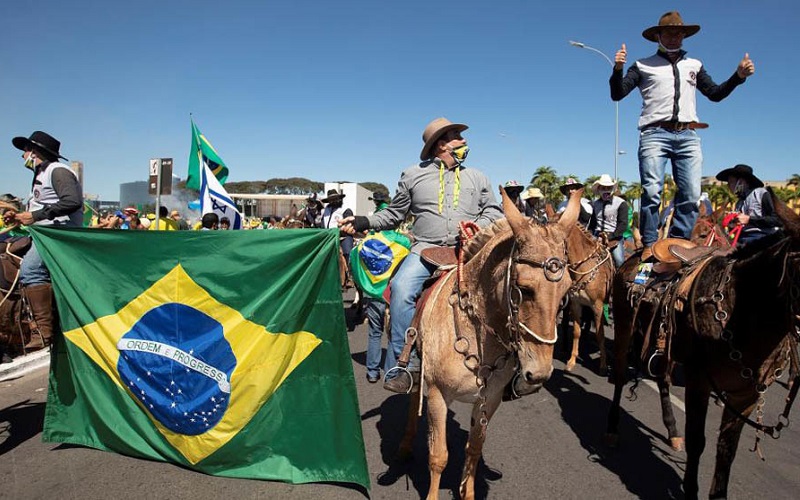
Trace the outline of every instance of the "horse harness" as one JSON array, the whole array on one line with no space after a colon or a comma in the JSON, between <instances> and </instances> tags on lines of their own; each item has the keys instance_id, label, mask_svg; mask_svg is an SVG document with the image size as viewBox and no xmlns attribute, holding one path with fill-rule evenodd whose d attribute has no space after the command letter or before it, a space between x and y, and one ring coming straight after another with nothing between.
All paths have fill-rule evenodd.
<instances>
[{"instance_id":1,"label":"horse harness","mask_svg":"<svg viewBox=\"0 0 800 500\"><path fill-rule=\"evenodd\" d=\"M583 291L595 278L601 266L611 258L611 253L607 246L601 244L599 240L596 242L594 251L585 258L574 264L568 266L573 282L567 294L573 295ZM587 271L579 271L580 267L591 260L592 258L597 262Z\"/></svg>"}]
</instances>

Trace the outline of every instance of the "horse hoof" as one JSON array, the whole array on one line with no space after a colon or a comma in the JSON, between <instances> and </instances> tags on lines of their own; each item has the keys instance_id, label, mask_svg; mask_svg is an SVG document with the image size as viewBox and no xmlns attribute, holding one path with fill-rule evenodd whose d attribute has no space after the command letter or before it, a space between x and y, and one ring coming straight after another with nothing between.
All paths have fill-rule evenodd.
<instances>
[{"instance_id":1,"label":"horse hoof","mask_svg":"<svg viewBox=\"0 0 800 500\"><path fill-rule=\"evenodd\" d=\"M618 434L606 433L603 438L603 442L606 447L613 448L617 448L618 444L619 438Z\"/></svg>"},{"instance_id":2,"label":"horse hoof","mask_svg":"<svg viewBox=\"0 0 800 500\"><path fill-rule=\"evenodd\" d=\"M677 452L685 451L684 450L684 438L682 437L673 437L671 438L670 439L670 445L673 450Z\"/></svg>"},{"instance_id":3,"label":"horse hoof","mask_svg":"<svg viewBox=\"0 0 800 500\"><path fill-rule=\"evenodd\" d=\"M576 364L575 362L568 362L565 368L565 371L569 372L573 371L574 368Z\"/></svg>"}]
</instances>

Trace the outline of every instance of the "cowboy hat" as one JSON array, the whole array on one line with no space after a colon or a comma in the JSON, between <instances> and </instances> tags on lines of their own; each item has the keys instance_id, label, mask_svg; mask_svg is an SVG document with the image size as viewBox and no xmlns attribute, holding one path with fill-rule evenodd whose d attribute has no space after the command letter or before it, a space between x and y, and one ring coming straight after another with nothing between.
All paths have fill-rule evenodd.
<instances>
[{"instance_id":1,"label":"cowboy hat","mask_svg":"<svg viewBox=\"0 0 800 500\"><path fill-rule=\"evenodd\" d=\"M613 188L618 184L607 174L603 174L593 183L592 187L593 191L597 191L599 187L609 187Z\"/></svg>"},{"instance_id":2,"label":"cowboy hat","mask_svg":"<svg viewBox=\"0 0 800 500\"><path fill-rule=\"evenodd\" d=\"M34 131L29 138L21 137L14 137L12 140L12 144L18 149L24 151L27 149L37 148L57 158L68 159L60 155L59 151L60 147L60 142L45 132L39 131Z\"/></svg>"},{"instance_id":3,"label":"cowboy hat","mask_svg":"<svg viewBox=\"0 0 800 500\"><path fill-rule=\"evenodd\" d=\"M539 188L530 187L522 193L520 197L523 201L531 198L543 198L544 196L542 192Z\"/></svg>"},{"instance_id":4,"label":"cowboy hat","mask_svg":"<svg viewBox=\"0 0 800 500\"><path fill-rule=\"evenodd\" d=\"M343 199L346 195L334 189L330 189L332 190L328 190L326 198L319 200L323 203L330 203L333 201L337 201Z\"/></svg>"},{"instance_id":5,"label":"cowboy hat","mask_svg":"<svg viewBox=\"0 0 800 500\"><path fill-rule=\"evenodd\" d=\"M726 182L730 176L733 176L746 179L748 185L752 188L763 187L764 183L754 175L752 167L744 164L738 164L733 167L728 168L721 171L716 175L716 179L721 181Z\"/></svg>"},{"instance_id":6,"label":"cowboy hat","mask_svg":"<svg viewBox=\"0 0 800 500\"><path fill-rule=\"evenodd\" d=\"M682 31L685 38L696 34L700 29L700 25L684 25L681 15L676 11L672 11L662 15L657 26L653 26L643 31L642 36L646 39L653 42L658 42L657 36L662 30L669 29Z\"/></svg>"},{"instance_id":7,"label":"cowboy hat","mask_svg":"<svg viewBox=\"0 0 800 500\"><path fill-rule=\"evenodd\" d=\"M521 185L515 180L509 180L504 184L503 188L506 192L510 194L514 193L518 194L522 192L525 188Z\"/></svg>"},{"instance_id":8,"label":"cowboy hat","mask_svg":"<svg viewBox=\"0 0 800 500\"><path fill-rule=\"evenodd\" d=\"M568 177L564 184L559 187L560 192L565 195L567 195L570 189L579 189L584 187L584 184L572 177Z\"/></svg>"},{"instance_id":9,"label":"cowboy hat","mask_svg":"<svg viewBox=\"0 0 800 500\"><path fill-rule=\"evenodd\" d=\"M442 117L435 119L428 124L423 131L422 138L424 145L419 156L421 160L426 160L430 158L431 153L430 151L434 144L446 133L451 130L457 130L459 133L469 128L467 125L454 123L447 119Z\"/></svg>"},{"instance_id":10,"label":"cowboy hat","mask_svg":"<svg viewBox=\"0 0 800 500\"><path fill-rule=\"evenodd\" d=\"M390 201L387 195L381 192L374 192L372 196L367 199L374 201L377 205L377 203L387 203Z\"/></svg>"}]
</instances>

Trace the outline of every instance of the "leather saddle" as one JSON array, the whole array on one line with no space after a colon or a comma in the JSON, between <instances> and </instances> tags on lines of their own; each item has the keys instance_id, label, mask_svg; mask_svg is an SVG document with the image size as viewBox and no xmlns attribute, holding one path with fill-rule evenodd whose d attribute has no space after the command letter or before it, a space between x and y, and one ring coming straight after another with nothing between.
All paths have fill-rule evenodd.
<instances>
[{"instance_id":1,"label":"leather saddle","mask_svg":"<svg viewBox=\"0 0 800 500\"><path fill-rule=\"evenodd\" d=\"M678 268L692 265L713 254L719 253L719 249L715 247L699 246L692 242L681 238L666 238L657 241L653 246L653 255L658 262L668 265L673 265Z\"/></svg>"}]
</instances>

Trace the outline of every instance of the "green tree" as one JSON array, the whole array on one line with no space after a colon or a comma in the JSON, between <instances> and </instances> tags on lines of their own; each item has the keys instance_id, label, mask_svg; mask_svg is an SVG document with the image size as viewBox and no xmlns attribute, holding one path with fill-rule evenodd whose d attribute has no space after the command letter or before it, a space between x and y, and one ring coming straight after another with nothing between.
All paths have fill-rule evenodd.
<instances>
[{"instance_id":1,"label":"green tree","mask_svg":"<svg viewBox=\"0 0 800 500\"><path fill-rule=\"evenodd\" d=\"M555 169L549 166L540 166L535 172L530 182L531 185L540 189L544 195L546 202L555 203L559 202L561 198L560 193L558 189L559 185L559 178Z\"/></svg>"},{"instance_id":2,"label":"green tree","mask_svg":"<svg viewBox=\"0 0 800 500\"><path fill-rule=\"evenodd\" d=\"M381 193L389 197L390 197L389 189L385 185L381 183L371 182L363 182L358 184L371 192L376 193Z\"/></svg>"},{"instance_id":3,"label":"green tree","mask_svg":"<svg viewBox=\"0 0 800 500\"><path fill-rule=\"evenodd\" d=\"M623 192L622 197L630 204L635 208L639 206L639 204L643 191L641 184L637 182L632 182L626 186L626 188Z\"/></svg>"},{"instance_id":4,"label":"green tree","mask_svg":"<svg viewBox=\"0 0 800 500\"><path fill-rule=\"evenodd\" d=\"M736 199L735 195L724 185L714 184L709 186L706 191L714 209L723 208L726 210L730 210L735 205Z\"/></svg>"}]
</instances>

